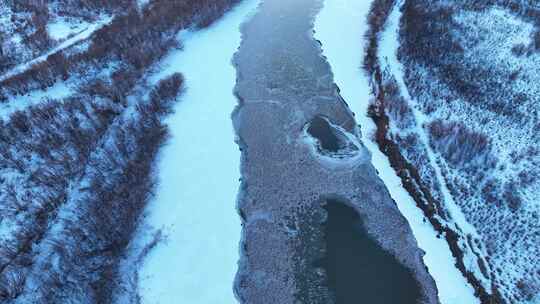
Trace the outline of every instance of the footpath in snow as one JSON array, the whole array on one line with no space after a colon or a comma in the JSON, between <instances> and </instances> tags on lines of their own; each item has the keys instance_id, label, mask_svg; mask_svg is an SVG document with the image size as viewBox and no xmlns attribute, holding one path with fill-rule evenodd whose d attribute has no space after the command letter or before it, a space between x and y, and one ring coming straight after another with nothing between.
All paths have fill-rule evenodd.
<instances>
[{"instance_id":1,"label":"footpath in snow","mask_svg":"<svg viewBox=\"0 0 540 304\"><path fill-rule=\"evenodd\" d=\"M97 22L89 25L87 28L67 39L51 50L42 55L35 58L27 62L22 63L14 67L3 75L0 76L0 81L2 81L17 74L22 73L30 68L34 65L47 60L48 56L55 54L76 44L84 40L89 38L94 32L100 29L111 22L113 18L110 16L106 16ZM54 28L53 26L52 32L48 32L53 37L65 35L62 33L54 32L54 30L64 30L61 28Z\"/></svg>"},{"instance_id":2,"label":"footpath in snow","mask_svg":"<svg viewBox=\"0 0 540 304\"><path fill-rule=\"evenodd\" d=\"M399 178L391 166L388 159L379 149L372 137L376 130L374 122L367 116L369 101L373 98L367 76L361 68L366 42L362 40L368 28L367 17L372 1L340 0L338 1L325 1L325 6L319 14L315 24L315 37L322 42L323 53L327 58L332 68L336 84L340 87L342 96L348 103L356 115L356 119L361 128L365 145L372 154L372 161L380 176L386 185L392 197L396 201L401 212L408 221L418 242L419 247L425 251L424 261L436 283L439 291L439 297L442 304L469 304L480 303L474 295L473 289L455 266L455 261L447 244L443 238L436 238L437 233L424 217L423 213L416 205L413 199L403 187ZM390 51L396 52L397 48L397 39ZM396 31L397 27L388 26Z\"/></svg>"},{"instance_id":3,"label":"footpath in snow","mask_svg":"<svg viewBox=\"0 0 540 304\"><path fill-rule=\"evenodd\" d=\"M150 252L140 270L139 287L143 303L156 303L165 304L187 303L194 304L237 303L233 291L233 283L237 268L241 230L241 222L236 210L236 198L240 181L240 152L236 143L230 115L237 103L233 90L236 80L236 73L231 60L241 41L239 26L256 9L257 1L247 0L238 5L210 28L194 32L182 32L181 37L185 49L172 52L164 59L161 70L155 79L163 78L175 72L181 72L185 77L186 90L175 107L175 113L167 120L172 136L162 151L158 162L159 182L156 199L149 203L146 224L156 229L162 229L166 239Z\"/></svg>"}]
</instances>

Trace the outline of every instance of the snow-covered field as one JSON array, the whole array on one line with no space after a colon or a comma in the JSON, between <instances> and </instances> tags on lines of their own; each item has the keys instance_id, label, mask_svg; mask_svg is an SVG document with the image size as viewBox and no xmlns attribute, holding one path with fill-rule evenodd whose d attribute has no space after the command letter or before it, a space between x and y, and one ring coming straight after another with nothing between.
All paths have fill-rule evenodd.
<instances>
[{"instance_id":1,"label":"snow-covered field","mask_svg":"<svg viewBox=\"0 0 540 304\"><path fill-rule=\"evenodd\" d=\"M176 72L181 72L185 75L186 89L175 109L176 113L167 121L172 137L161 153L158 168L160 182L155 200L149 204L146 225L163 230L166 239L150 252L141 269L139 287L143 303L234 303L233 282L237 267L241 229L241 223L235 207L240 175L240 152L235 142L230 115L237 102L233 92L237 74L230 61L240 42L240 25L256 7L257 1L249 0L241 3L210 28L201 31L180 33L185 49L171 52L163 61L161 71L153 77L157 80Z\"/></svg>"},{"instance_id":2,"label":"snow-covered field","mask_svg":"<svg viewBox=\"0 0 540 304\"><path fill-rule=\"evenodd\" d=\"M47 27L47 31L49 36L53 39L59 41L63 40L71 36L86 30L91 26L87 22L81 21L69 21L64 18L57 18L54 22L50 22Z\"/></svg>"},{"instance_id":3,"label":"snow-covered field","mask_svg":"<svg viewBox=\"0 0 540 304\"><path fill-rule=\"evenodd\" d=\"M367 16L372 1L339 0L341 1L326 1L325 6L317 18L315 26L315 37L322 42L323 52L332 67L336 84L340 87L342 96L347 102L356 116L357 123L360 124L365 144L372 154L372 161L380 176L385 183L403 215L407 218L420 247L425 251L424 261L436 283L439 290L439 296L442 304L461 304L478 303L473 290L459 271L454 265L454 259L448 246L443 238L437 238L437 233L429 223L408 193L402 186L400 179L392 168L387 158L379 149L377 145L372 139L376 129L374 122L367 115L369 103L372 98L371 91L367 78L361 68L365 45L361 40L368 27ZM386 53L394 59L398 44L397 40L387 40ZM394 26L390 25L386 32L392 36L396 37L397 23L399 16L398 12L392 15Z\"/></svg>"}]
</instances>

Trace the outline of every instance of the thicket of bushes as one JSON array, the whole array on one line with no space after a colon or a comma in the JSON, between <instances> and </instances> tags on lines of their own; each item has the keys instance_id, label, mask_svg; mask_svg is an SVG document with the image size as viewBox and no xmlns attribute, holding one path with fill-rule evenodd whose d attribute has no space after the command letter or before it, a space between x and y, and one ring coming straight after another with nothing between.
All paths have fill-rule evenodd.
<instances>
[{"instance_id":1,"label":"thicket of bushes","mask_svg":"<svg viewBox=\"0 0 540 304\"><path fill-rule=\"evenodd\" d=\"M68 300L78 302L109 303L119 280L116 267L138 223L141 212L153 192L153 164L156 154L166 137L166 128L161 122L164 115L169 113L182 87L183 79L179 73L159 82L148 101L140 101L135 109L135 115L119 116L123 107L113 102L93 101L73 98L60 103L53 101L14 114L8 123L3 123L0 132L0 171L13 171L16 178L0 182L0 218L13 224L17 230L13 238L0 242L0 301L36 301L40 303L59 303ZM32 294L24 293L31 286L38 289ZM53 228L55 233L47 234Z\"/></svg>"},{"instance_id":2,"label":"thicket of bushes","mask_svg":"<svg viewBox=\"0 0 540 304\"><path fill-rule=\"evenodd\" d=\"M431 147L443 157L440 161L443 176L450 192L470 223L474 225L482 238L481 242L488 254L486 272L490 272L495 303L527 303L532 300L531 294L539 290L538 268L533 261L538 254L538 246L531 245L539 242L538 210L533 204L540 171L535 167L539 157L529 148L538 143L534 132L538 118L537 85L533 68L539 39L540 8L537 1L503 0L470 1L462 0L442 1L406 0L401 24L399 57L405 68L405 80L412 96L425 108L436 105L440 113L427 113L434 121L428 125ZM497 29L487 28L491 24L502 29L506 20L492 10L503 12L516 21L536 25L532 44L515 44L509 56L502 55L508 46L512 47L512 39L521 29L508 19L510 30L498 34ZM514 66L527 66L531 68L513 69ZM489 49L486 44L501 47Z\"/></svg>"},{"instance_id":3,"label":"thicket of bushes","mask_svg":"<svg viewBox=\"0 0 540 304\"><path fill-rule=\"evenodd\" d=\"M2 29L0 29L0 74L8 70L12 67L33 57L37 57L53 47L55 42L49 37L47 30L47 24L56 17L67 18L72 18L89 22L95 22L102 15L114 15L125 12L133 8L136 4L134 0L117 0L113 1L97 0L54 0L48 1L36 0L6 0L3 4L8 7L13 14L11 19L15 32L6 32L2 35ZM15 33L21 35L22 39L21 46L4 44L3 36L10 37ZM3 55L2 48L6 50Z\"/></svg>"},{"instance_id":4,"label":"thicket of bushes","mask_svg":"<svg viewBox=\"0 0 540 304\"><path fill-rule=\"evenodd\" d=\"M378 38L381 32L382 33L388 17L391 12L396 0L380 0L372 2L368 16L368 21L369 27L365 35L365 39L368 43L368 47L366 49L366 53L364 54L363 67L369 74L374 74L376 71L375 67L378 66Z\"/></svg>"},{"instance_id":5,"label":"thicket of bushes","mask_svg":"<svg viewBox=\"0 0 540 304\"><path fill-rule=\"evenodd\" d=\"M16 112L7 123L2 123L0 130L0 170L12 176L0 184L0 217L2 222L7 221L15 231L12 238L0 241L0 300L6 300L17 297L22 290L20 279L26 277L27 267L31 266L33 245L42 240L59 207L66 201L70 182L77 180L85 168L90 154L96 143L103 135L108 125L117 113L115 109L90 102L83 103L75 98L60 104L52 100L37 107L31 108L24 112ZM83 120L86 127L80 126Z\"/></svg>"},{"instance_id":6,"label":"thicket of bushes","mask_svg":"<svg viewBox=\"0 0 540 304\"><path fill-rule=\"evenodd\" d=\"M0 28L0 36L11 37L18 34L22 38L21 42L25 52L21 52L21 47L17 47L19 54L12 52L4 52L0 51L0 67L0 73L2 73L23 60L28 56L34 56L46 50L52 46L52 41L47 32L47 25L49 21L49 11L47 1L22 1L8 0L2 4L9 8L13 14L11 17L14 32L5 32L6 29ZM12 50L17 46L4 44L5 39L0 39L0 49L10 49Z\"/></svg>"},{"instance_id":7,"label":"thicket of bushes","mask_svg":"<svg viewBox=\"0 0 540 304\"><path fill-rule=\"evenodd\" d=\"M115 124L103 146L94 152L90 158L88 167L82 178L87 181L87 185L77 193L80 198L71 198L68 215L58 219L56 225L62 227L39 246L47 253L41 255L35 268L48 270L37 274L33 272L31 278L38 287L37 295L31 295L42 303L59 303L66 299L82 303L110 303L115 289L119 284L118 261L122 256L133 235L144 207L152 195L155 181L152 174L155 157L167 134L165 127L156 113L146 111L142 107L137 110L135 117ZM67 273L70 281L65 279Z\"/></svg>"},{"instance_id":8,"label":"thicket of bushes","mask_svg":"<svg viewBox=\"0 0 540 304\"><path fill-rule=\"evenodd\" d=\"M150 92L149 99L148 107L147 111L152 113L156 113L162 115L170 114L172 110L172 104L171 104L182 89L184 81L183 75L176 73L169 77L159 81L154 89Z\"/></svg>"},{"instance_id":9,"label":"thicket of bushes","mask_svg":"<svg viewBox=\"0 0 540 304\"><path fill-rule=\"evenodd\" d=\"M452 1L452 6L438 1L410 0L405 2L400 32L402 46L399 52L401 58L408 63L414 63L429 67L432 72L450 88L453 93L475 106L495 113L516 119L524 119L523 115L516 111L516 107L524 102L529 97L519 91L514 89L513 84L518 78L523 81L530 81L517 71L508 70L508 67L488 66L482 63L482 59L471 55L470 46L462 45L460 39L454 31L460 29L466 32L475 32L474 28L463 30L463 25L459 24L455 19L459 13L469 10L488 14L489 9L494 8L504 9L515 14L516 18L521 18L525 21L535 23L538 30L532 39L536 41L532 46L515 46L514 53L518 55L529 52L540 42L540 9L530 1L509 0L505 1L489 0L472 2L460 0ZM412 75L407 75L407 80L411 90L422 92L421 84ZM480 43L479 35L471 35L464 38L468 44Z\"/></svg>"},{"instance_id":10,"label":"thicket of bushes","mask_svg":"<svg viewBox=\"0 0 540 304\"><path fill-rule=\"evenodd\" d=\"M481 165L488 165L490 149L490 139L485 135L474 131L459 122L449 122L438 119L431 122L428 127L430 138L430 143L436 151L438 151L449 163L458 168Z\"/></svg>"},{"instance_id":11,"label":"thicket of bushes","mask_svg":"<svg viewBox=\"0 0 540 304\"><path fill-rule=\"evenodd\" d=\"M183 78L179 73L161 81L148 93L148 100L139 99L135 102L133 115L122 115L128 104L126 98L141 79L146 71L172 48L177 47L176 34L179 30L193 26L205 27L220 16L238 0L199 1L179 1L155 0L140 13L131 0L108 5L112 1L56 1L67 6L82 5L84 10L94 9L101 2L106 6L126 7L125 13L115 17L112 23L92 35L87 51L80 53L58 52L25 72L11 77L0 84L0 94L7 103L9 95L24 94L34 89L45 89L59 80L84 76L75 96L62 101L48 100L25 110L16 112L0 125L0 222L14 228L9 238L0 239L0 303L63 303L68 302L111 303L115 289L124 286L118 272L119 262L132 238L143 208L154 191L153 164L157 153L167 136L166 128L161 122L164 115L171 113L174 102L182 90ZM114 62L119 62L110 76L96 76Z\"/></svg>"},{"instance_id":12,"label":"thicket of bushes","mask_svg":"<svg viewBox=\"0 0 540 304\"><path fill-rule=\"evenodd\" d=\"M33 66L29 70L0 82L0 100L7 101L7 95L24 94L33 89L42 89L50 86L61 76L64 80L73 75L85 75L93 69L102 69L105 62L116 61L121 61L126 74L132 74L139 78L143 71L165 55L171 48L180 46L175 35L179 30L193 26L198 27L204 27L209 25L215 20L222 16L225 11L239 0L196 0L182 1L154 0L140 12L134 3L127 9L126 13L116 16L110 24L95 32L91 38L91 42L87 51L70 55L64 52L51 57L55 62L46 61Z\"/></svg>"},{"instance_id":13,"label":"thicket of bushes","mask_svg":"<svg viewBox=\"0 0 540 304\"><path fill-rule=\"evenodd\" d=\"M381 105L393 124L400 130L404 130L412 128L416 125L414 115L412 110L408 103L401 94L399 86L394 77L386 70L383 74L382 89L384 90L385 98L380 101Z\"/></svg>"},{"instance_id":14,"label":"thicket of bushes","mask_svg":"<svg viewBox=\"0 0 540 304\"><path fill-rule=\"evenodd\" d=\"M134 0L117 0L113 1L107 0L53 0L48 2L54 10L54 12L60 16L68 16L76 18L80 18L89 22L94 20L98 14L104 13L105 14L113 14L125 11L134 5Z\"/></svg>"}]
</instances>

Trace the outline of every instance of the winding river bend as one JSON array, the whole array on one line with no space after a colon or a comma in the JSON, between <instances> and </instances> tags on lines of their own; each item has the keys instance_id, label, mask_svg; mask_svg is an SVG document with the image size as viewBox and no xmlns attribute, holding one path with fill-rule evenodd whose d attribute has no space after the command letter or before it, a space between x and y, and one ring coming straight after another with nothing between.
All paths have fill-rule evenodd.
<instances>
[{"instance_id":1,"label":"winding river bend","mask_svg":"<svg viewBox=\"0 0 540 304\"><path fill-rule=\"evenodd\" d=\"M437 303L437 290L422 261L422 252L418 248L407 221L403 218L371 163L371 157L361 141L358 126L351 111L340 95L329 65L321 53L321 46L313 37L313 21L322 4L321 0L263 0L256 15L242 27L243 40L234 60L237 71L236 93L240 104L232 115L242 154L241 166L242 182L238 205L243 222L241 258L235 284L236 294L241 303L360 303L387 303L385 298L373 293L369 296L370 281L381 280L387 283L385 292L408 290L401 303ZM374 269L390 267L388 273L403 274L392 278L381 278L384 274L367 270L366 264ZM373 242L369 254L360 256L346 248L361 250L367 239ZM342 228L352 237L348 241L363 245L348 247L340 237ZM335 272L330 267L349 265L358 272ZM335 225L347 219L349 225ZM340 208L325 208L329 203ZM344 246L344 250L335 250L336 246ZM351 279L359 283L351 287Z\"/></svg>"}]
</instances>

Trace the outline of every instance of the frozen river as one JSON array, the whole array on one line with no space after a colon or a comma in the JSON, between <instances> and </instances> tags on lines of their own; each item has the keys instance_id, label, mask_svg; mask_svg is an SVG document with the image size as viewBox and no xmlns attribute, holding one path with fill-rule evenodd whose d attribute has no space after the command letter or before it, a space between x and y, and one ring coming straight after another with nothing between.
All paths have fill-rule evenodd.
<instances>
[{"instance_id":1,"label":"frozen river","mask_svg":"<svg viewBox=\"0 0 540 304\"><path fill-rule=\"evenodd\" d=\"M404 304L437 303L434 282L427 272L410 227L399 211L371 162L370 154L361 141L357 123L334 82L331 66L323 56L321 46L313 37L314 22L324 2L317 0L298 0L294 1L264 0L255 16L242 27L243 40L234 62L238 71L237 93L241 102L233 117L242 148L242 191L239 197L239 207L244 220L242 255L236 286L241 303L322 303L395 303L395 297ZM333 35L350 43L361 42L361 37L344 37L340 31L333 31ZM364 21L358 16L358 23L348 20L352 26ZM355 50L342 50L347 56ZM350 64L358 70L355 60ZM340 6L347 2L337 1Z\"/></svg>"},{"instance_id":2,"label":"frozen river","mask_svg":"<svg viewBox=\"0 0 540 304\"><path fill-rule=\"evenodd\" d=\"M385 290L390 287L404 303L416 303L420 297L428 303L435 303L438 292L443 304L459 299L450 290L463 285L463 279L451 263L452 258L446 245L425 222L383 155L369 138L375 127L366 114L371 95L368 81L360 70L364 49L362 38L367 28L366 20L371 1L333 1L305 0L290 1L264 0L256 11L258 0L245 1L207 30L180 33L185 49L170 53L156 79L177 72L185 74L187 88L168 123L173 137L160 154L158 196L150 205L146 224L163 231L167 239L150 252L140 272L140 287L143 303L248 303L356 303L360 294L371 303L387 302ZM238 206L241 218L234 207L239 188ZM229 115L238 104L233 116L235 131ZM236 131L243 154L234 140ZM428 252L423 258L418 247ZM236 84L237 98L231 93ZM236 272L235 293L232 287Z\"/></svg>"},{"instance_id":3,"label":"frozen river","mask_svg":"<svg viewBox=\"0 0 540 304\"><path fill-rule=\"evenodd\" d=\"M201 304L236 303L232 287L237 266L241 224L235 206L239 183L240 152L234 140L234 133L230 116L237 102L233 94L236 75L231 59L240 42L239 26L257 6L257 0L244 1L207 30L192 32L183 32L180 36L185 49L173 52L162 62L163 68L156 77L161 78L178 71L185 75L186 88L175 108L175 112L167 122L172 136L160 155L158 170L160 183L157 189L157 198L148 206L149 214L145 224L163 230L166 239L151 252L140 271L140 289L143 303L175 304L180 303Z\"/></svg>"}]
</instances>

